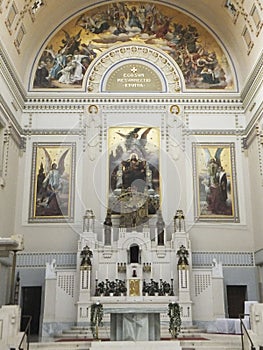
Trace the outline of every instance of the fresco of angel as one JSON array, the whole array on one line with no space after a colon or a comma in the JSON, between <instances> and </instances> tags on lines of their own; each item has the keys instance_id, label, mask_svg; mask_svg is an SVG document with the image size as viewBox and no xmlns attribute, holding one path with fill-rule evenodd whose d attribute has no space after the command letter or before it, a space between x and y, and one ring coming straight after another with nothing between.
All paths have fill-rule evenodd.
<instances>
[{"instance_id":1,"label":"fresco of angel","mask_svg":"<svg viewBox=\"0 0 263 350\"><path fill-rule=\"evenodd\" d=\"M229 146L225 145L205 145L196 147L196 159L197 177L198 212L200 216L207 217L232 217L234 214L234 203L232 179L231 150Z\"/></svg>"},{"instance_id":2,"label":"fresco of angel","mask_svg":"<svg viewBox=\"0 0 263 350\"><path fill-rule=\"evenodd\" d=\"M55 146L43 145L45 146L40 146L35 149L36 165L35 173L34 210L34 217L68 217L70 213L70 198L71 176L72 148L67 146Z\"/></svg>"},{"instance_id":3,"label":"fresco of angel","mask_svg":"<svg viewBox=\"0 0 263 350\"><path fill-rule=\"evenodd\" d=\"M147 143L147 136L152 128L150 127L144 130L143 131L141 135L139 135L139 131L143 128L137 127L132 130L126 134L120 133L122 132L117 132L118 135L122 137L125 141L125 146L126 150L129 154L133 153L137 154L139 158L146 159L147 156L145 147Z\"/></svg>"}]
</instances>

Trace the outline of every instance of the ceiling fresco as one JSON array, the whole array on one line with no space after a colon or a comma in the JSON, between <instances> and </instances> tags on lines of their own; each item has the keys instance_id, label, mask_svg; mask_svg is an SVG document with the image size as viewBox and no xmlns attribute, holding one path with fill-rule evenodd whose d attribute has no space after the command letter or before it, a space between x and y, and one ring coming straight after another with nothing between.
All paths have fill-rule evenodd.
<instances>
[{"instance_id":1,"label":"ceiling fresco","mask_svg":"<svg viewBox=\"0 0 263 350\"><path fill-rule=\"evenodd\" d=\"M33 72L32 89L80 89L85 81L85 74L88 74L89 68L102 53L109 50L117 45L135 43L155 47L172 57L180 69L184 78L185 89L203 89L210 90L221 89L234 90L234 80L229 61L222 49L211 33L192 18L167 5L141 2L120 2L101 6L91 9L77 16L65 25L49 40L38 59L38 63Z\"/></svg>"}]
</instances>

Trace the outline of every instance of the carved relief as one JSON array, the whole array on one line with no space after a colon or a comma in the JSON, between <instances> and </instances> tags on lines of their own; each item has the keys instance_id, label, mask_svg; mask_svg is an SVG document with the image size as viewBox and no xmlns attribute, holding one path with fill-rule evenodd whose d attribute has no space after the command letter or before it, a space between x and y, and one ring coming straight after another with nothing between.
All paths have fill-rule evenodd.
<instances>
[{"instance_id":1,"label":"carved relief","mask_svg":"<svg viewBox=\"0 0 263 350\"><path fill-rule=\"evenodd\" d=\"M140 91L169 92L180 92L181 90L179 75L175 67L175 66L167 56L154 49L138 45L121 46L107 53L99 60L90 72L87 82L87 91L93 93L107 90L113 92L118 90L124 92L131 91L136 92ZM120 62L124 60L129 63L124 65ZM111 68L115 63L115 69L114 72ZM161 68L163 74L159 73Z\"/></svg>"},{"instance_id":2,"label":"carved relief","mask_svg":"<svg viewBox=\"0 0 263 350\"><path fill-rule=\"evenodd\" d=\"M97 152L98 151L101 140L101 117L99 113L99 109L97 105L90 105L87 107L86 124L85 122L86 132L86 143L90 160L92 161L95 160Z\"/></svg>"}]
</instances>

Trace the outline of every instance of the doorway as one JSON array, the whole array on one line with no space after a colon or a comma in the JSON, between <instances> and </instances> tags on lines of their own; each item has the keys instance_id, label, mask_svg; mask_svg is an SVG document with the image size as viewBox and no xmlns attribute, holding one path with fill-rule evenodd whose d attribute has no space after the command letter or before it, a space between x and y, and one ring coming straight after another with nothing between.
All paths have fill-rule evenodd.
<instances>
[{"instance_id":1,"label":"doorway","mask_svg":"<svg viewBox=\"0 0 263 350\"><path fill-rule=\"evenodd\" d=\"M227 286L227 296L228 312L229 318L239 318L239 314L244 314L244 303L247 299L247 286L245 285L238 285L230 286L231 285Z\"/></svg>"},{"instance_id":2,"label":"doorway","mask_svg":"<svg viewBox=\"0 0 263 350\"><path fill-rule=\"evenodd\" d=\"M132 244L130 247L130 263L140 263L139 250L139 246L136 244Z\"/></svg>"},{"instance_id":3,"label":"doorway","mask_svg":"<svg viewBox=\"0 0 263 350\"><path fill-rule=\"evenodd\" d=\"M21 320L21 331L24 331L27 325L28 321L28 316L32 317L30 329L30 334L33 335L38 335L39 333L40 314L41 306L41 297L42 289L41 287L37 287L33 286L35 287L22 287L21 296L21 311L22 315Z\"/></svg>"}]
</instances>

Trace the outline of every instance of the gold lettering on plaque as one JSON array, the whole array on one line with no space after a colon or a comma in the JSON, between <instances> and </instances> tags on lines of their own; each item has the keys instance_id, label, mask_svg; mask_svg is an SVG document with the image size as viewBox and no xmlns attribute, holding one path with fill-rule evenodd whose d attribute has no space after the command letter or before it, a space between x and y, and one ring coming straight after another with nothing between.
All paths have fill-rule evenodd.
<instances>
[{"instance_id":1,"label":"gold lettering on plaque","mask_svg":"<svg viewBox=\"0 0 263 350\"><path fill-rule=\"evenodd\" d=\"M125 64L115 69L109 76L106 82L105 86L104 91L117 92L117 91L122 92L132 91L135 92L163 92L165 89L159 76L155 70L147 65L136 63L129 64Z\"/></svg>"}]
</instances>

